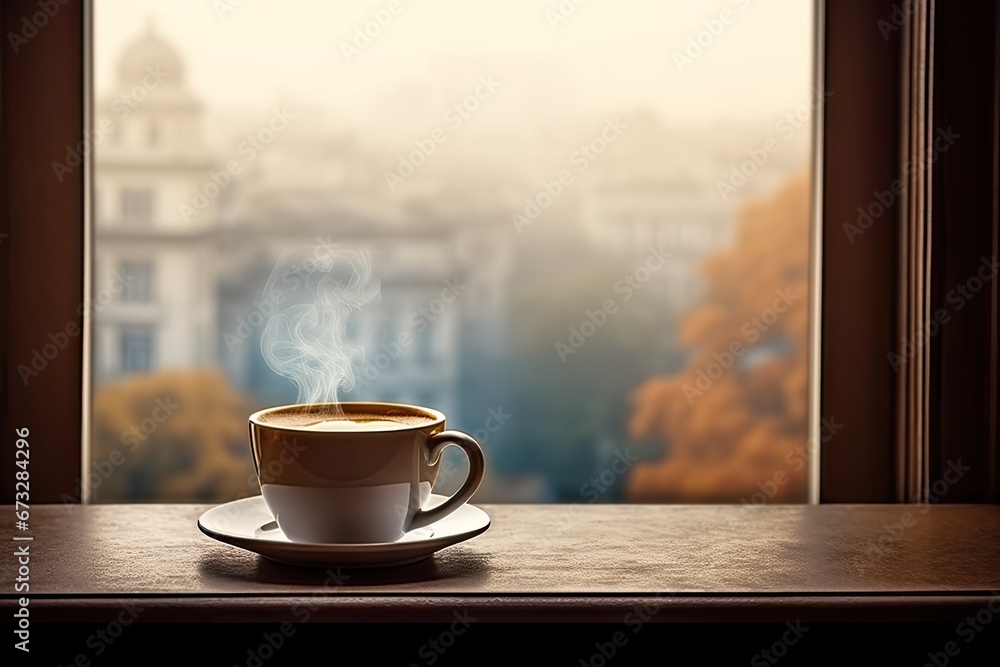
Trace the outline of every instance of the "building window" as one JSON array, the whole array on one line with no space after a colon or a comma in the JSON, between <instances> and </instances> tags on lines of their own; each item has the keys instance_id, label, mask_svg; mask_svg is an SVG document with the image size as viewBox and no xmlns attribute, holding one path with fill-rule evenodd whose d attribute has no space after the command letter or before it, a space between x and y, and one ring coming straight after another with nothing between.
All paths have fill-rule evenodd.
<instances>
[{"instance_id":1,"label":"building window","mask_svg":"<svg viewBox=\"0 0 1000 667\"><path fill-rule=\"evenodd\" d=\"M146 223L150 222L152 218L153 200L152 192L147 189L125 189L122 193L122 217L124 221L136 223Z\"/></svg>"},{"instance_id":2,"label":"building window","mask_svg":"<svg viewBox=\"0 0 1000 667\"><path fill-rule=\"evenodd\" d=\"M154 349L153 330L146 328L124 328L121 333L121 372L127 374L148 372L152 369Z\"/></svg>"},{"instance_id":3,"label":"building window","mask_svg":"<svg viewBox=\"0 0 1000 667\"><path fill-rule=\"evenodd\" d=\"M152 301L152 286L153 276L152 263L148 261L127 261L122 264L121 273L124 277L123 301L131 303L148 303Z\"/></svg>"}]
</instances>

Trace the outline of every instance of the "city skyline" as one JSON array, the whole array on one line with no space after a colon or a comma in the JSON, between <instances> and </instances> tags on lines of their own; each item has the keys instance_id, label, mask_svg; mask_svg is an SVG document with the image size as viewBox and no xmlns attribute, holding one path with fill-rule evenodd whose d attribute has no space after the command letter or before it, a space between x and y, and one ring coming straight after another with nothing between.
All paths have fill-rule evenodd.
<instances>
[{"instance_id":1,"label":"city skyline","mask_svg":"<svg viewBox=\"0 0 1000 667\"><path fill-rule=\"evenodd\" d=\"M761 144L770 129L743 122L725 132L669 128L653 110L632 108L604 116L580 108L544 133L530 131L537 117L519 110L533 91L462 65L475 91L452 116L428 130L440 109L432 94L425 99L421 132L390 125L373 135L328 123L329 134L318 133L298 108L268 107L244 139L208 141L216 130L203 120L209 108L189 82L200 63L147 22L124 49L97 112L121 109L96 153L95 206L97 220L95 278L100 283L117 272L137 277L96 321L94 354L98 394L144 377L182 383L186 373L217 368L237 393L259 406L294 401L291 383L269 370L260 353L260 332L268 314L258 306L268 274L283 249L330 238L349 247L370 249L382 286L382 305L358 318L352 334L373 361L359 370L366 381L344 398L431 405L448 413L456 426L475 433L490 410L528 410L523 401L565 411L560 394L575 397L571 405L601 404L602 414L555 438L534 421L513 420L503 433L480 435L497 466L481 494L493 499L573 499L575 476L600 467L623 437L621 423L626 391L652 373L674 370L686 355L676 336L677 322L705 293L701 264L709 254L730 244L739 202L770 192L807 163L809 132L791 132L772 147L734 198L721 197L714 186ZM583 313L652 249L660 259L623 300L632 301L583 353L554 354ZM413 331L413 317L449 284L466 286L434 320ZM156 494L159 482L139 474L130 494ZM505 119L521 122L521 137L504 134ZM235 435L241 416L228 415L224 428ZM242 446L227 470L244 466ZM565 365L558 376L541 370L552 363ZM550 377L566 387L546 390ZM402 119L409 110L389 109Z\"/></svg>"}]
</instances>

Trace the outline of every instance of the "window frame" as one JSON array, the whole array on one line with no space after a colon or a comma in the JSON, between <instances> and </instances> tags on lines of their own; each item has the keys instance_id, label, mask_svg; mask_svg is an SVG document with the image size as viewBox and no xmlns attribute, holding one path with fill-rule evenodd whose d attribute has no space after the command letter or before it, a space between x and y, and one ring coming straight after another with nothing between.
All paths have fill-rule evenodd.
<instances>
[{"instance_id":1,"label":"window frame","mask_svg":"<svg viewBox=\"0 0 1000 667\"><path fill-rule=\"evenodd\" d=\"M812 461L819 469L819 502L904 502L915 474L911 470L914 436L923 449L917 473L924 480L955 444L927 436L927 424L910 423L914 397L925 401L917 412L942 408L955 423L956 401L931 406L957 386L939 373L946 361L983 375L990 373L992 405L974 421L992 435L965 448L992 471L968 498L999 502L996 433L996 282L965 327L993 345L989 363L962 358L952 335L935 340L926 352L937 393L920 395L911 384L900 382L884 360L903 330L902 293L913 294L913 282L902 266L900 229L914 215L910 207L897 207L864 233L864 243L850 245L842 226L854 221L856 207L899 177L910 148L902 133L925 125L912 106L911 72L904 71L903 62L913 63L914 44L931 46L918 62L947 71L955 37L945 30L933 38L941 20L962 20L975 27L981 54L993 48L995 73L1000 71L997 58L997 0L992 3L992 21L981 20L988 11L957 9L945 12L931 0L916 0L927 20L906 22L886 40L876 26L891 17L895 0L817 1L818 80L833 93L815 119L816 157L812 253L813 289L811 344L810 441L821 441L821 418L844 424L844 431ZM9 280L0 290L0 350L4 367L0 420L6 438L13 428L30 427L34 441L45 444L47 455L34 461L34 502L57 502L78 492L78 481L88 462L91 330L93 310L84 295L92 293L92 156L85 150L84 166L55 179L51 162L64 159L68 147L78 145L91 121L91 2L74 0L62 6L16 54L8 44L0 52L2 208L0 263ZM974 238L991 240L994 254L997 246L997 76L993 76L994 106L975 118L977 142L993 153L990 163L977 151L975 163L993 165L992 211ZM50 335L73 325L78 332L26 387L17 370ZM949 193L970 166L953 157L923 176L918 186L929 192ZM18 32L23 18L37 12L36 1L8 0L0 11L3 33ZM939 88L924 100L927 110L962 96L955 86ZM928 209L931 238L936 240L946 229L941 209ZM43 261L48 274L25 290L23 279ZM0 461L0 474L12 479L13 459ZM928 283L915 293L940 302ZM12 502L14 490L5 484L2 502ZM983 215L983 200L979 197L975 213Z\"/></svg>"},{"instance_id":2,"label":"window frame","mask_svg":"<svg viewBox=\"0 0 1000 667\"><path fill-rule=\"evenodd\" d=\"M827 447L820 447L821 502L895 502L896 379L885 360L885 352L894 348L897 300L897 236L899 206L880 219L886 224L873 225L852 243L842 225L855 222L856 208L899 177L899 128L902 122L899 41L885 40L875 27L880 20L891 15L890 1L851 0L827 4L824 19L824 90L832 94L823 106L821 185L821 260L811 267L821 272L819 301L822 348L820 365L821 391L819 410L811 425L815 429L824 417L844 426ZM813 442L824 437L816 432Z\"/></svg>"},{"instance_id":3,"label":"window frame","mask_svg":"<svg viewBox=\"0 0 1000 667\"><path fill-rule=\"evenodd\" d=\"M0 369L0 425L5 445L13 445L14 429L28 428L33 450L46 455L31 458L31 499L34 503L62 501L63 493L73 497L78 493L89 413L89 398L81 380L89 374L83 352L89 345L87 304L83 297L90 284L83 260L90 248L84 212L90 203L87 162L89 151L75 152L83 137L88 105L84 94L90 63L85 41L85 4L76 0L62 5L16 52L7 35L21 33L24 19L40 11L36 3L16 0L0 4L0 22L5 41L0 52L0 169L2 176L0 231L0 270L8 278L0 289ZM66 345L52 358L36 362L42 369L25 384L17 367L32 363L33 351L61 333L67 334ZM14 456L4 456L0 462L3 479L1 503L14 502ZM52 164L66 161L69 152L84 162L57 176ZM23 280L45 267L45 279Z\"/></svg>"},{"instance_id":4,"label":"window frame","mask_svg":"<svg viewBox=\"0 0 1000 667\"><path fill-rule=\"evenodd\" d=\"M917 334L942 308L947 309L947 285L975 269L975 258L987 247L997 258L998 184L1000 177L1000 3L963 4L915 0L901 22L893 19L896 3L849 0L827 6L825 71L828 90L834 93L825 106L823 178L822 414L844 424L844 435L822 451L821 502L1000 502L1000 452L997 441L997 282L966 311L950 310L951 323L921 344ZM903 186L897 202L851 243L846 226L856 223L857 209L897 182ZM933 491L952 463L961 460L973 470L944 497ZM932 145L939 127L957 123L968 138L938 155ZM897 374L890 364L890 353L905 360ZM979 60L981 67L968 68L969 59Z\"/></svg>"}]
</instances>

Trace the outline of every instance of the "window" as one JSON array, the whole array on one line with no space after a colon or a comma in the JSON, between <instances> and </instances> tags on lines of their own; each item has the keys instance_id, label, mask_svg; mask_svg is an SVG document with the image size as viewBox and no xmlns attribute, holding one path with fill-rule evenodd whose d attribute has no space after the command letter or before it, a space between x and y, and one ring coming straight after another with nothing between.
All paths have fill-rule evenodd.
<instances>
[{"instance_id":1,"label":"window","mask_svg":"<svg viewBox=\"0 0 1000 667\"><path fill-rule=\"evenodd\" d=\"M154 349L154 338L153 331L147 328L129 328L122 329L120 339L121 361L121 374L146 373L153 369Z\"/></svg>"},{"instance_id":2,"label":"window","mask_svg":"<svg viewBox=\"0 0 1000 667\"><path fill-rule=\"evenodd\" d=\"M123 292L123 301L130 303L148 303L152 300L153 270L152 263L147 261L127 261L122 264L121 273L124 279Z\"/></svg>"},{"instance_id":3,"label":"window","mask_svg":"<svg viewBox=\"0 0 1000 667\"><path fill-rule=\"evenodd\" d=\"M902 322L920 323L926 309L910 306L930 303L930 313L948 305L949 292L939 289L976 271L966 254L978 262L994 237L996 214L982 179L995 172L995 113L991 95L997 77L989 66L970 73L967 62L993 63L996 23L961 3L918 3L921 12L933 14L933 21L909 21L885 31L870 30L891 15L891 0L868 3L822 3L827 17L819 23L827 89L838 93L824 105L820 128L823 148L815 209L823 214L813 250L822 260L808 268L822 276L823 301L810 322L812 349L819 349L817 336L822 335L822 386L796 374L798 387L810 382L812 415L835 415L849 424L850 435L822 451L822 500L826 502L891 502L911 498L921 476L938 479L934 468L952 458L951 446L974 447L979 480L963 487L963 498L997 498L991 462L996 462L995 415L986 410L994 404L983 400L993 383L988 345L996 310L996 298L976 301L955 315L943 334L936 335L924 346L931 368L912 365L905 377L884 362L887 349L906 356L913 338L900 338ZM50 339L52 321L74 320L79 325L89 324L78 312L81 289L108 304L114 297L101 276L88 291L92 270L132 254L136 231L123 228L117 236L102 234L99 218L91 254L85 251L86 182L99 185L107 194L99 212L113 225L120 222L120 189L136 172L134 161L118 178L106 168L116 156L102 141L95 152L107 154L100 180L91 170L50 163L63 187L53 189L49 169L24 169L24 180L8 183L9 215L4 217L5 233L44 251L0 253L0 262L14 279L6 285L10 313L6 351L8 367L28 371L22 352ZM103 64L100 45L92 73L87 46L102 39L106 31L91 35L79 4L49 21L70 29L40 31L36 45L59 56L45 59L17 58L5 62L17 76L3 77L12 119L20 118L25 141L9 143L0 156L12 174L35 160L44 161L94 134L95 126L83 127L79 111L101 101L87 97L88 81L112 79L119 67ZM86 367L118 371L118 331L128 313L109 305L99 316L110 335L91 329L93 346L68 345L31 384L31 393L44 399L22 401L17 390L6 393L8 410L25 408L46 441L64 443L63 455L38 461L50 485L38 495L55 503L62 492L73 494L81 463L73 442L87 416L77 412L83 385L72 369L84 368L84 382L96 379L94 398L106 397L116 411L129 404L107 392L103 381L86 373ZM214 368L221 356L210 349L226 326L215 321L233 314L223 306L213 315L214 302L177 301L155 313L154 329L182 330L204 344L171 341L165 358L173 368L192 361ZM860 241L844 232L873 193L909 178L924 194L966 190L944 201L961 203L972 212L956 217L953 208L891 205ZM447 336L444 360L450 363L458 350L485 348L512 335L519 322L500 327L475 327L463 321L458 336ZM923 144L950 124L963 129L961 147L935 161L935 169L903 173L902 165L924 159ZM158 201L176 201L182 184L168 171L192 171L195 165L162 154L165 164L157 165ZM935 251L921 258L917 243L901 248L899 234L918 232L924 210L930 210L935 221L927 247ZM434 368L454 372L460 383L491 386L497 375L445 364ZM248 345L244 367L236 363L224 372L230 385L245 370L258 371L261 363ZM191 226L175 235L161 234L163 256L171 255L169 246L185 236L200 235L213 228L214 220L201 229ZM233 286L223 281L202 281L206 270L172 271L223 294ZM761 68L737 80L763 98L775 91L755 78L767 73ZM268 384L265 369L259 380L238 384L259 403L274 404L280 397L263 397L251 389ZM698 336L677 328L663 327L662 341L676 340L681 347ZM703 179L711 174L690 146L679 144L692 159L690 174ZM587 230L610 250L620 238L597 226ZM742 249L746 239L719 225L716 238L730 238ZM751 183L756 198L778 183L773 178ZM42 106L54 111L43 126L29 122ZM186 139L196 139L202 127L191 123L177 130ZM354 233L382 214L353 219L347 228ZM719 259L694 264L690 274L701 283L702 266L725 264ZM44 262L50 268L44 281L31 280L32 268ZM41 96L39 86L19 86L18 81L43 80L51 83ZM226 246L225 264L249 261ZM181 328L163 324L182 322L167 312L173 308L188 314ZM196 268L209 263L209 256L187 253ZM528 457L518 458L530 475L541 468ZM670 364L649 371L669 377L679 366ZM747 35L758 41L768 27L758 23ZM511 293L489 288L498 302L511 300ZM130 478L155 476L155 470L130 470ZM138 1L139 11L156 16L152 3ZM794 162L785 145L779 157L787 168ZM783 39L801 36L805 31L781 29ZM918 263L929 263L933 255L930 283ZM45 419L57 403L64 419ZM739 152L731 136L726 138L733 161ZM281 219L281 230L290 232L292 219ZM95 423L108 424L96 410L91 415ZM526 263L513 260L514 271L523 271ZM665 456L651 449L643 454L652 458ZM121 418L135 419L134 405ZM740 43L729 36L735 33L727 28L726 43ZM67 155L68 165L79 164L78 158ZM168 292L173 297L187 294L184 289ZM168 205L157 207L160 214L171 212ZM177 499L191 498L182 488ZM113 496L124 500L134 496L127 493ZM175 88L167 98L178 102ZM517 190L507 188L506 196L516 196ZM920 112L932 103L934 113ZM941 418L920 419L929 412ZM433 262L442 272L447 263ZM27 277L27 287L16 278ZM240 443L228 443L237 452ZM634 4L622 11L635 12ZM811 417L813 428L821 421Z\"/></svg>"},{"instance_id":4,"label":"window","mask_svg":"<svg viewBox=\"0 0 1000 667\"><path fill-rule=\"evenodd\" d=\"M152 191L148 189L126 189L122 191L121 201L122 207L121 211L123 220L128 223L141 223L145 224L151 222L153 211L153 198Z\"/></svg>"},{"instance_id":5,"label":"window","mask_svg":"<svg viewBox=\"0 0 1000 667\"><path fill-rule=\"evenodd\" d=\"M565 17L529 0L484 5L451 0L410 7L375 36L355 44L352 36L371 19L351 3L243 3L224 18L150 0L106 0L94 6L94 100L114 100L134 89L133 76L160 62L173 75L138 99L135 118L149 119L149 139L95 162L95 185L112 192L126 181L121 210L125 221L152 222L155 202L159 235L108 232L94 242L97 260L130 254L149 258L148 280L126 288L125 301L151 300L156 267L158 319L122 335L122 368L149 373L149 378L106 378L94 386L94 430L144 401L121 404L119 396L173 392L196 404L212 388L203 431L182 436L199 441L197 466L217 466L210 491L170 472L151 452L168 452L179 426L168 419L126 463L146 485L144 498L170 493L230 498L251 492L243 423L253 409L296 401L295 386L266 368L258 342L272 309L261 297L272 267L284 250L327 240L370 251L373 271L381 278L382 306L358 315L373 326L351 326L349 339L366 350L350 400L428 400L447 407L449 426L473 433L498 405L511 415L485 442L491 477L479 500L586 502L580 486L628 452L639 457L597 499L601 502L741 502L779 471L786 475L770 502L805 502L808 468L787 464L806 448L811 146L809 119L814 111L812 2L732 3L734 20L720 37L704 31L719 13L703 3L592 2ZM154 153L155 128L180 128L185 141ZM95 439L90 455L103 458L117 443ZM119 326L120 312L98 312L97 325ZM111 345L96 345L96 359L117 354ZM269 49L257 48L255 34L268 34Z\"/></svg>"}]
</instances>

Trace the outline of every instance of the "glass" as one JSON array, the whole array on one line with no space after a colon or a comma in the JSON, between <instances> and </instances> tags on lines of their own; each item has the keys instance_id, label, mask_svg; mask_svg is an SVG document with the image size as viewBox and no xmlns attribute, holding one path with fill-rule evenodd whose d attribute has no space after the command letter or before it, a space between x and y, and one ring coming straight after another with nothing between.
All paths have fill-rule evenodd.
<instances>
[{"instance_id":1,"label":"glass","mask_svg":"<svg viewBox=\"0 0 1000 667\"><path fill-rule=\"evenodd\" d=\"M130 303L149 303L152 299L152 263L147 261L127 261L122 264L121 274L127 277L123 285L123 300Z\"/></svg>"},{"instance_id":2,"label":"glass","mask_svg":"<svg viewBox=\"0 0 1000 667\"><path fill-rule=\"evenodd\" d=\"M128 327L121 330L121 374L146 373L152 370L154 366L153 362L154 346L152 330Z\"/></svg>"},{"instance_id":3,"label":"glass","mask_svg":"<svg viewBox=\"0 0 1000 667\"><path fill-rule=\"evenodd\" d=\"M95 127L108 128L95 154L95 290L110 286L124 294L101 310L95 319L92 458L96 464L133 441L111 478L90 486L94 501L219 501L258 493L246 440L246 418L254 409L296 401L294 385L267 367L260 337L280 304L270 300L264 287L283 250L364 249L381 284L381 302L358 311L343 334L347 343L365 348L340 399L415 402L444 411L451 425L474 435L488 453L488 478L476 499L481 502L805 502L810 448L806 446L808 252L812 115L824 98L812 89L813 3L733 1L574 3L432 1L367 5L313 1L224 3L97 0L94 13ZM309 298L302 290L279 298Z\"/></svg>"},{"instance_id":4,"label":"glass","mask_svg":"<svg viewBox=\"0 0 1000 667\"><path fill-rule=\"evenodd\" d=\"M152 191L144 189L124 189L122 192L122 220L134 223L149 223L152 217Z\"/></svg>"}]
</instances>

